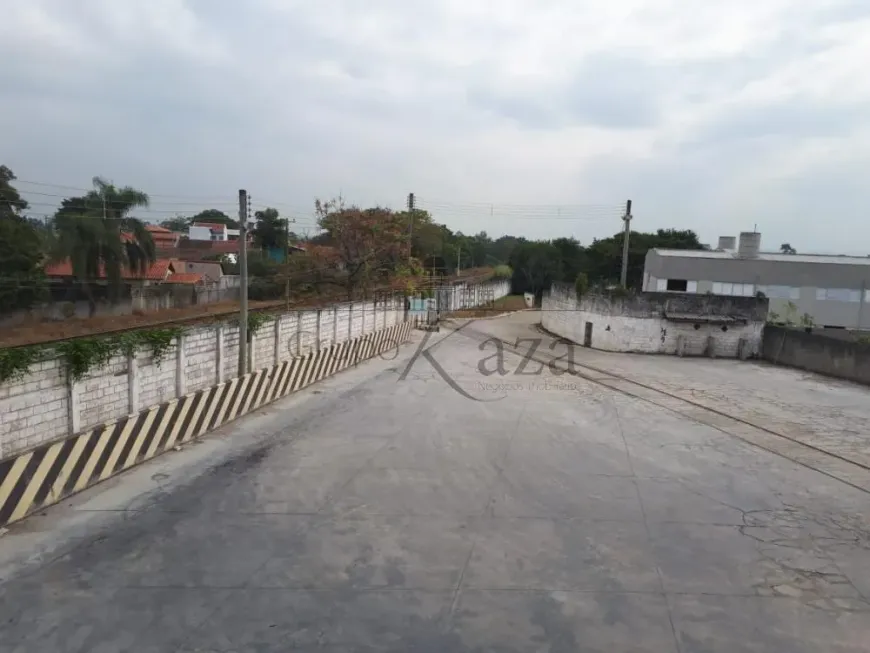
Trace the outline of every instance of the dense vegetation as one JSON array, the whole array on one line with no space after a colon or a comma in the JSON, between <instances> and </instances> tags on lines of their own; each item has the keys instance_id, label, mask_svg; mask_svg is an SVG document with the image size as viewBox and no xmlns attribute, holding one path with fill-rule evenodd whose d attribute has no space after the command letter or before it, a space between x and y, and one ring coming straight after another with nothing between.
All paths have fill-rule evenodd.
<instances>
[{"instance_id":1,"label":"dense vegetation","mask_svg":"<svg viewBox=\"0 0 870 653\"><path fill-rule=\"evenodd\" d=\"M415 291L436 280L467 269L487 268L512 279L513 291L539 294L557 280L584 287L619 283L623 233L583 245L571 237L540 241L509 235L493 239L484 231L471 236L438 223L427 210L395 211L380 207L363 208L346 204L341 198L314 203L320 233L305 240L289 229L289 222L273 207L255 212L251 232L255 249L250 257L251 297L257 299L282 297L289 284L294 294L332 292L355 298L385 287ZM105 278L111 300L122 283L122 270L144 271L158 256L152 239L143 222L131 215L137 208L149 205L147 193L130 187L118 187L96 176L92 189L81 196L63 199L55 216L43 223L27 218L28 206L14 186L15 176L9 168L0 165L0 311L29 307L44 298L46 284L43 269L48 262L70 260L75 278L87 292L97 278ZM662 228L654 233L631 232L627 280L630 288L641 288L645 253L652 247L691 249L702 248L695 232ZM221 223L237 229L238 223L220 210L206 207L188 217L180 216L163 221L162 226L184 232L195 221ZM304 252L295 251L285 262L283 253L290 244L303 246ZM234 262L224 257L226 272L233 272Z\"/></svg>"}]
</instances>

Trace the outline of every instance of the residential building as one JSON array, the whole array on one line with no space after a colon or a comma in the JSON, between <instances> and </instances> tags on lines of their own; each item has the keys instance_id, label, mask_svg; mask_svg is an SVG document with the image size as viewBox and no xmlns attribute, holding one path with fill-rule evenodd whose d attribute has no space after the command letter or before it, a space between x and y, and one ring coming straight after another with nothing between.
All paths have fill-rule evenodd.
<instances>
[{"instance_id":1,"label":"residential building","mask_svg":"<svg viewBox=\"0 0 870 653\"><path fill-rule=\"evenodd\" d=\"M158 256L162 258L169 258L187 261L216 261L224 256L231 261L236 261L240 248L240 240L220 241L201 241L182 238L176 247L158 248ZM248 250L252 252L252 242L248 240Z\"/></svg>"},{"instance_id":2,"label":"residential building","mask_svg":"<svg viewBox=\"0 0 870 653\"><path fill-rule=\"evenodd\" d=\"M734 237L722 237L716 250L683 250L651 249L646 256L642 290L650 291L740 296L752 296L762 292L769 300L773 321L810 324L821 327L870 330L870 257L806 254L788 254L761 251L761 234L757 232L742 232L736 245Z\"/></svg>"},{"instance_id":3,"label":"residential building","mask_svg":"<svg viewBox=\"0 0 870 653\"><path fill-rule=\"evenodd\" d=\"M157 249L163 249L177 247L180 240L183 234L171 230L157 225L148 224L145 228L151 235Z\"/></svg>"},{"instance_id":4,"label":"residential building","mask_svg":"<svg viewBox=\"0 0 870 653\"><path fill-rule=\"evenodd\" d=\"M175 266L176 262L169 259L158 259L143 273L122 268L121 275L122 279L130 284L151 285L164 282L176 272ZM50 280L59 280L74 281L75 277L70 260L45 265L45 276ZM105 271L101 269L98 278L97 283L106 281Z\"/></svg>"},{"instance_id":5,"label":"residential building","mask_svg":"<svg viewBox=\"0 0 870 653\"><path fill-rule=\"evenodd\" d=\"M192 240L205 241L226 241L238 239L240 235L240 230L228 228L227 224L200 222L195 222L189 227L188 238Z\"/></svg>"},{"instance_id":6,"label":"residential building","mask_svg":"<svg viewBox=\"0 0 870 653\"><path fill-rule=\"evenodd\" d=\"M206 283L218 283L224 275L221 263L214 261L202 261L194 260L190 261L187 260L183 261L179 261L178 269L187 273L193 273L200 274Z\"/></svg>"}]
</instances>

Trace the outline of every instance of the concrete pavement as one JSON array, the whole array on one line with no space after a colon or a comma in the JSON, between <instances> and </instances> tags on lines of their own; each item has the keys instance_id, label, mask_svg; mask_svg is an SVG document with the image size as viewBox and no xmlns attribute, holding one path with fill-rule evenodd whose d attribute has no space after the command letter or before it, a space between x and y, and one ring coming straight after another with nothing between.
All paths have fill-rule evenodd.
<instances>
[{"instance_id":1,"label":"concrete pavement","mask_svg":"<svg viewBox=\"0 0 870 653\"><path fill-rule=\"evenodd\" d=\"M12 529L0 542L0 652L37 651L550 651L722 653L767 651L852 653L870 650L870 504L867 494L716 430L585 380L529 365L520 372L521 358L505 351L500 375L495 344L444 331L428 341L440 343L409 366L413 345L391 360L375 360L230 427L171 459L167 456ZM712 383L693 363L712 366L738 388L751 367L716 361L680 361L679 373L666 376L670 359L645 358L637 367L672 382ZM528 329L533 313L475 323L476 329L509 335ZM597 356L598 366L626 366L628 358ZM816 414L835 411L823 394ZM805 374L782 371L797 387Z\"/></svg>"}]
</instances>

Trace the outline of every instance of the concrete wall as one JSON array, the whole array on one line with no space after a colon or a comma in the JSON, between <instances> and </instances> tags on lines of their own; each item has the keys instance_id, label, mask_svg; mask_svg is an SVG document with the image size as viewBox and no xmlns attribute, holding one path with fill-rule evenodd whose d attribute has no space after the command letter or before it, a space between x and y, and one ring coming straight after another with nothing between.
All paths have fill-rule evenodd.
<instances>
[{"instance_id":1,"label":"concrete wall","mask_svg":"<svg viewBox=\"0 0 870 653\"><path fill-rule=\"evenodd\" d=\"M434 292L437 297L435 303L443 313L481 306L509 295L511 290L510 280L497 279L478 284L455 283L437 288Z\"/></svg>"},{"instance_id":2,"label":"concrete wall","mask_svg":"<svg viewBox=\"0 0 870 653\"><path fill-rule=\"evenodd\" d=\"M411 323L403 321L391 327L296 357L144 409L66 438L57 439L0 459L0 526L16 521L63 499L196 438L254 410L351 366L394 349L410 337Z\"/></svg>"},{"instance_id":3,"label":"concrete wall","mask_svg":"<svg viewBox=\"0 0 870 653\"><path fill-rule=\"evenodd\" d=\"M546 330L583 345L587 322L592 325L591 347L608 351L692 355L710 355L721 357L755 356L760 352L767 302L753 298L733 298L678 295L666 293L645 293L637 296L619 297L589 294L578 301L573 290L556 286L544 297L542 309L542 325ZM711 316L732 317L742 321L735 323L710 323L703 319Z\"/></svg>"},{"instance_id":4,"label":"concrete wall","mask_svg":"<svg viewBox=\"0 0 870 653\"><path fill-rule=\"evenodd\" d=\"M149 351L140 351L133 357L115 356L106 367L92 370L84 379L68 384L62 361L56 357L33 366L22 379L0 384L0 459L62 437L66 437L238 376L239 328L233 321L226 321L211 325L187 329L180 340L167 351L159 363L155 363ZM404 301L400 296L382 302L356 302L319 310L295 311L277 316L252 335L249 362L252 370L265 368L349 340L351 332L355 338L404 322Z\"/></svg>"},{"instance_id":5,"label":"concrete wall","mask_svg":"<svg viewBox=\"0 0 870 653\"><path fill-rule=\"evenodd\" d=\"M763 359L775 364L789 366L870 385L870 344L859 342L849 342L840 337L833 337L819 332L808 333L802 330L792 328L768 326L763 333L762 355Z\"/></svg>"}]
</instances>

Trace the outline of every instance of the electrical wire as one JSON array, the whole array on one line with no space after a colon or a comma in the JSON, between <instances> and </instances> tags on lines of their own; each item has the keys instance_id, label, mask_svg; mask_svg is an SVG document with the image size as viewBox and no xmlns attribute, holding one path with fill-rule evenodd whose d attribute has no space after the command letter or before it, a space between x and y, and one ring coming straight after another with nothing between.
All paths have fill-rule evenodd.
<instances>
[{"instance_id":1,"label":"electrical wire","mask_svg":"<svg viewBox=\"0 0 870 653\"><path fill-rule=\"evenodd\" d=\"M573 208L584 209L595 209L599 208L608 209L621 209L623 205L596 203L589 203L573 204L569 203L549 204L528 204L485 202L456 202L448 200L442 200L426 198L421 198L415 195L415 204L426 203L434 205L451 206L462 206L479 209L486 209L496 206L503 208L524 210L541 208L546 209Z\"/></svg>"},{"instance_id":2,"label":"electrical wire","mask_svg":"<svg viewBox=\"0 0 870 653\"><path fill-rule=\"evenodd\" d=\"M96 191L94 187L86 188L62 185L58 184L25 180L16 178L12 183L15 185L23 184L32 185L39 187L54 188L66 190L70 190L87 193ZM207 203L215 201L221 202L227 201L227 197L202 196L157 194L147 193L150 197L168 199L195 200L196 202ZM33 191L23 190L27 193L35 194Z\"/></svg>"},{"instance_id":3,"label":"electrical wire","mask_svg":"<svg viewBox=\"0 0 870 653\"><path fill-rule=\"evenodd\" d=\"M448 216L496 218L508 219L594 221L612 220L621 218L623 214L617 206L579 206L537 207L526 209L522 209L514 207L504 207L493 205L489 208L419 202L417 206L430 212Z\"/></svg>"}]
</instances>

